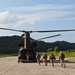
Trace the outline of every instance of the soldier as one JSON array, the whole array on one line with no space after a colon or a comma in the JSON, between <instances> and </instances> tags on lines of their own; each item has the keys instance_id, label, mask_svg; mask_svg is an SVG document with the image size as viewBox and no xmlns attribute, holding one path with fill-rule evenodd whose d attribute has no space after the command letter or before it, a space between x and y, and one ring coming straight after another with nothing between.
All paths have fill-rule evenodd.
<instances>
[{"instance_id":1,"label":"soldier","mask_svg":"<svg viewBox=\"0 0 75 75\"><path fill-rule=\"evenodd\" d=\"M62 50L59 55L59 60L61 64L61 68L62 67L66 68L66 65L64 63L65 56Z\"/></svg>"},{"instance_id":2,"label":"soldier","mask_svg":"<svg viewBox=\"0 0 75 75\"><path fill-rule=\"evenodd\" d=\"M38 52L36 56L37 61L39 64L40 66L40 60L41 56Z\"/></svg>"},{"instance_id":3,"label":"soldier","mask_svg":"<svg viewBox=\"0 0 75 75\"><path fill-rule=\"evenodd\" d=\"M23 50L23 46L20 46L19 52L17 53L19 53L18 58L18 64L20 62L21 56L21 51Z\"/></svg>"},{"instance_id":4,"label":"soldier","mask_svg":"<svg viewBox=\"0 0 75 75\"><path fill-rule=\"evenodd\" d=\"M27 52L26 55L27 60L29 60L30 56L31 56L29 52Z\"/></svg>"},{"instance_id":5,"label":"soldier","mask_svg":"<svg viewBox=\"0 0 75 75\"><path fill-rule=\"evenodd\" d=\"M53 68L54 66L54 59L56 59L53 53L54 52L51 52L49 57L50 63L51 61Z\"/></svg>"},{"instance_id":6,"label":"soldier","mask_svg":"<svg viewBox=\"0 0 75 75\"><path fill-rule=\"evenodd\" d=\"M46 67L47 65L47 57L46 53L45 53L42 58L44 63L45 63Z\"/></svg>"}]
</instances>

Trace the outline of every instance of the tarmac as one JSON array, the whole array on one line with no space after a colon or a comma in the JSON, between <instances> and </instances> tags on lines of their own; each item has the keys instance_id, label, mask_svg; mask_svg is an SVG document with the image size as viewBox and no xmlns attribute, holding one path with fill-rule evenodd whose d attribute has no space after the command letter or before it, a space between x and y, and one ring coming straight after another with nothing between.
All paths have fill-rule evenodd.
<instances>
[{"instance_id":1,"label":"tarmac","mask_svg":"<svg viewBox=\"0 0 75 75\"><path fill-rule=\"evenodd\" d=\"M59 61L57 60L56 59L54 64L56 66L53 68L51 64L51 63L48 62L48 64L46 67L42 61L40 66L38 63L18 63L18 61L17 57L6 57L4 58L0 58L0 75L75 75L75 62L69 61L69 59L65 59L66 68L62 68L60 65ZM74 58L73 60L75 60Z\"/></svg>"}]
</instances>

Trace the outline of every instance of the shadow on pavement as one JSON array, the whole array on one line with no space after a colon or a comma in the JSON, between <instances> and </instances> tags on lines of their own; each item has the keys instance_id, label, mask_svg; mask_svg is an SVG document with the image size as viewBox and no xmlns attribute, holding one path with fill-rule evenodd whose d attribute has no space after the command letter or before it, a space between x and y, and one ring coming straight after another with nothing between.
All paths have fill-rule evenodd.
<instances>
[{"instance_id":1,"label":"shadow on pavement","mask_svg":"<svg viewBox=\"0 0 75 75\"><path fill-rule=\"evenodd\" d=\"M69 60L65 59L67 60L64 60L64 63L75 63L74 61ZM54 63L60 63L60 61L58 60L54 60ZM48 61L47 59L47 63L50 63L49 59ZM44 60L39 61L42 63L43 61Z\"/></svg>"}]
</instances>

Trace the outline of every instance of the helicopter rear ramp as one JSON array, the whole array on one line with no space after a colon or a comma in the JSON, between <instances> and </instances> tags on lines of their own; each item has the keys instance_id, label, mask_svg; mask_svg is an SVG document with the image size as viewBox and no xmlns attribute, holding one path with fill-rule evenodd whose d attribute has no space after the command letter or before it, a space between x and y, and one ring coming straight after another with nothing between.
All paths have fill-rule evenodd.
<instances>
[{"instance_id":1,"label":"helicopter rear ramp","mask_svg":"<svg viewBox=\"0 0 75 75\"><path fill-rule=\"evenodd\" d=\"M69 63L71 62L67 63L69 62L66 63L67 67L66 68L62 68L60 67L60 63L55 63L55 68L52 67L50 62L49 64L48 62L48 66L45 66L44 63L41 63L40 67L37 63L18 63L17 61L17 57L7 57L5 58L0 58L0 75L75 75L75 63Z\"/></svg>"}]
</instances>

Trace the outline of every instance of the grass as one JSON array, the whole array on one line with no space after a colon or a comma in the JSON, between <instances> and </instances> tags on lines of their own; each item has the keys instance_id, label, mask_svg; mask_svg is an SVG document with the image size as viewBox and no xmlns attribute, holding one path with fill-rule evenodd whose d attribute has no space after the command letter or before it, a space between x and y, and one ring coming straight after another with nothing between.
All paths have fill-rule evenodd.
<instances>
[{"instance_id":1,"label":"grass","mask_svg":"<svg viewBox=\"0 0 75 75\"><path fill-rule=\"evenodd\" d=\"M0 58L6 57L17 56L19 55L17 54L0 54Z\"/></svg>"},{"instance_id":2,"label":"grass","mask_svg":"<svg viewBox=\"0 0 75 75\"><path fill-rule=\"evenodd\" d=\"M68 57L75 57L75 52L64 52L65 56Z\"/></svg>"},{"instance_id":3,"label":"grass","mask_svg":"<svg viewBox=\"0 0 75 75\"><path fill-rule=\"evenodd\" d=\"M64 51L65 56L68 57L75 57L75 52L68 52ZM6 57L17 56L19 55L17 54L0 54L0 58ZM48 57L50 53L51 52L38 52L42 55L45 53L46 53ZM60 56L59 55L60 52L54 52L52 53L56 56Z\"/></svg>"},{"instance_id":4,"label":"grass","mask_svg":"<svg viewBox=\"0 0 75 75\"><path fill-rule=\"evenodd\" d=\"M68 57L75 57L75 52L68 52L64 51L65 56ZM41 52L39 53L42 55L45 53L49 56L50 52ZM60 52L54 52L53 53L56 57L57 55L58 57Z\"/></svg>"}]
</instances>

